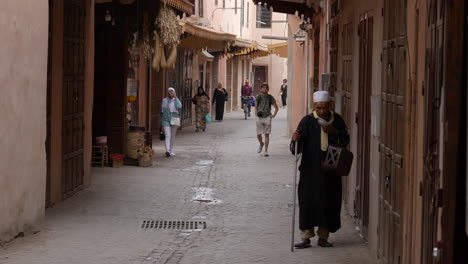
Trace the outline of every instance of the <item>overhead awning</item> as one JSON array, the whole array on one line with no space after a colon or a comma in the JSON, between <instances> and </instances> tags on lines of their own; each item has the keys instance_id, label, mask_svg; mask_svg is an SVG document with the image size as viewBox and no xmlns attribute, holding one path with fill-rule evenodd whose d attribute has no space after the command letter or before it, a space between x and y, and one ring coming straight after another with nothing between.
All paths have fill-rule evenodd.
<instances>
[{"instance_id":1,"label":"overhead awning","mask_svg":"<svg viewBox=\"0 0 468 264\"><path fill-rule=\"evenodd\" d=\"M214 55L213 55L207 51L206 50L202 50L201 54L204 56L207 61L211 61L215 58Z\"/></svg>"},{"instance_id":2,"label":"overhead awning","mask_svg":"<svg viewBox=\"0 0 468 264\"><path fill-rule=\"evenodd\" d=\"M268 52L271 54L275 54L279 56L279 57L288 58L288 42L284 42L280 43L274 44L268 46Z\"/></svg>"},{"instance_id":3,"label":"overhead awning","mask_svg":"<svg viewBox=\"0 0 468 264\"><path fill-rule=\"evenodd\" d=\"M181 26L183 35L181 42L179 47L198 50L206 49L216 51L222 51L226 50L234 43L236 39L236 35L215 30L206 26L200 24L196 24L186 19L182 19L178 21Z\"/></svg>"},{"instance_id":4,"label":"overhead awning","mask_svg":"<svg viewBox=\"0 0 468 264\"><path fill-rule=\"evenodd\" d=\"M286 58L288 57L288 42L283 42L275 44L268 45L257 43L256 41L250 40L241 39L237 39L232 45L226 55L228 59L236 56L252 58L267 56L271 54L275 54L281 57Z\"/></svg>"},{"instance_id":5,"label":"overhead awning","mask_svg":"<svg viewBox=\"0 0 468 264\"><path fill-rule=\"evenodd\" d=\"M289 14L294 14L298 13L299 17L300 16L304 15L305 18L309 18L313 17L314 13L318 13L320 8L320 2L323 0L253 0L255 5L261 5L268 8L273 7L273 12L277 12Z\"/></svg>"}]
</instances>

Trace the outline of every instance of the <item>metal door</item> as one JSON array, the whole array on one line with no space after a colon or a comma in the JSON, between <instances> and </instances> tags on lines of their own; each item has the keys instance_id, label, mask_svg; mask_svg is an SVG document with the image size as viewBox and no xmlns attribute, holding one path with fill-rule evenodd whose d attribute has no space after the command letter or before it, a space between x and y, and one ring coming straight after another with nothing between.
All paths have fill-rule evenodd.
<instances>
[{"instance_id":1,"label":"metal door","mask_svg":"<svg viewBox=\"0 0 468 264\"><path fill-rule=\"evenodd\" d=\"M181 101L182 105L182 109L179 111L181 119L181 127L191 126L192 122L192 89L193 91L192 82L192 65L193 53L188 51L183 50L179 50L176 63L176 69L168 70L167 73L168 86L176 89L177 95Z\"/></svg>"},{"instance_id":2,"label":"metal door","mask_svg":"<svg viewBox=\"0 0 468 264\"><path fill-rule=\"evenodd\" d=\"M226 108L227 112L231 112L232 108L232 104L231 104L233 96L232 91L232 75L233 77L232 68L232 59L228 59L230 60L227 60L226 67L226 88L231 99L226 104Z\"/></svg>"},{"instance_id":3,"label":"metal door","mask_svg":"<svg viewBox=\"0 0 468 264\"><path fill-rule=\"evenodd\" d=\"M436 245L437 234L438 216L437 190L440 182L440 170L439 166L440 152L440 108L442 99L441 94L443 83L444 22L445 12L445 0L428 0L428 15L426 37L426 53L425 86L424 90L425 102L424 159L424 175L422 185L423 213L422 216L422 238L421 256L422 263L432 264L434 261L432 254L433 249Z\"/></svg>"},{"instance_id":4,"label":"metal door","mask_svg":"<svg viewBox=\"0 0 468 264\"><path fill-rule=\"evenodd\" d=\"M234 62L232 66L233 68L233 74L232 79L233 77L232 92L232 110L236 110L238 107L238 103L239 87L240 85L238 75L239 77L239 60L238 58L234 58L233 61Z\"/></svg>"},{"instance_id":5,"label":"metal door","mask_svg":"<svg viewBox=\"0 0 468 264\"><path fill-rule=\"evenodd\" d=\"M83 140L84 118L84 76L85 62L84 58L85 48L85 4L83 0L64 0L64 26L63 83L63 114L62 147L63 151L62 170L62 193L65 198L78 191L83 184Z\"/></svg>"},{"instance_id":6,"label":"metal door","mask_svg":"<svg viewBox=\"0 0 468 264\"><path fill-rule=\"evenodd\" d=\"M373 41L373 18L366 15L361 16L358 30L359 40L359 93L358 116L357 120L358 128L357 157L356 199L354 204L356 223L364 237L367 237L369 220L369 185L370 163L370 143L371 133L370 129L371 118L370 99L372 91L372 63Z\"/></svg>"},{"instance_id":7,"label":"metal door","mask_svg":"<svg viewBox=\"0 0 468 264\"><path fill-rule=\"evenodd\" d=\"M385 0L384 11L384 39L382 57L382 116L381 135L379 148L380 152L379 201L379 222L378 233L379 239L378 254L384 263L401 263L401 220L403 189L403 165L404 109L404 102L406 89L407 71L406 38L406 0Z\"/></svg>"}]
</instances>

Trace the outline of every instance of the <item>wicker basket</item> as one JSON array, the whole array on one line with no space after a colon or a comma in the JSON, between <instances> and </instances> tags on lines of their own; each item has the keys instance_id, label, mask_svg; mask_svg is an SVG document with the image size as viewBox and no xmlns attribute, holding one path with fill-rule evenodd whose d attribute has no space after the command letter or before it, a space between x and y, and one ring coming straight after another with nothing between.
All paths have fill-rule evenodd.
<instances>
[{"instance_id":1,"label":"wicker basket","mask_svg":"<svg viewBox=\"0 0 468 264\"><path fill-rule=\"evenodd\" d=\"M127 137L127 156L132 159L138 159L138 152L141 151L144 145L145 141L145 132L143 132L129 131Z\"/></svg>"}]
</instances>

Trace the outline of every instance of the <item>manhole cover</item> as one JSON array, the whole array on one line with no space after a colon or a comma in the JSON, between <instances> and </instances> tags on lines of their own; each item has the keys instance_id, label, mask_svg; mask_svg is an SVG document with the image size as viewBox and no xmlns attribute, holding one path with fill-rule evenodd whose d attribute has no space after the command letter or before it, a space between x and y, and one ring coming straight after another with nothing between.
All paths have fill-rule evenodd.
<instances>
[{"instance_id":1,"label":"manhole cover","mask_svg":"<svg viewBox=\"0 0 468 264\"><path fill-rule=\"evenodd\" d=\"M190 230L205 229L208 227L207 226L206 222L202 221L188 221L166 220L143 220L141 227L143 229L175 229Z\"/></svg>"}]
</instances>

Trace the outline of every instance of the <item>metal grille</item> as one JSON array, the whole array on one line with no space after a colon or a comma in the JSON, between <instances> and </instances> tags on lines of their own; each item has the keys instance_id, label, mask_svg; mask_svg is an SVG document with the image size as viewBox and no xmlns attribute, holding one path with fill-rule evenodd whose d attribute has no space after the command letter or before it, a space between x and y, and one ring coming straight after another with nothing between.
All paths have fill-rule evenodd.
<instances>
[{"instance_id":1,"label":"metal grille","mask_svg":"<svg viewBox=\"0 0 468 264\"><path fill-rule=\"evenodd\" d=\"M143 220L141 227L143 229L180 229L184 230L199 229L206 229L207 227L207 223L203 221L185 221L163 220Z\"/></svg>"}]
</instances>

